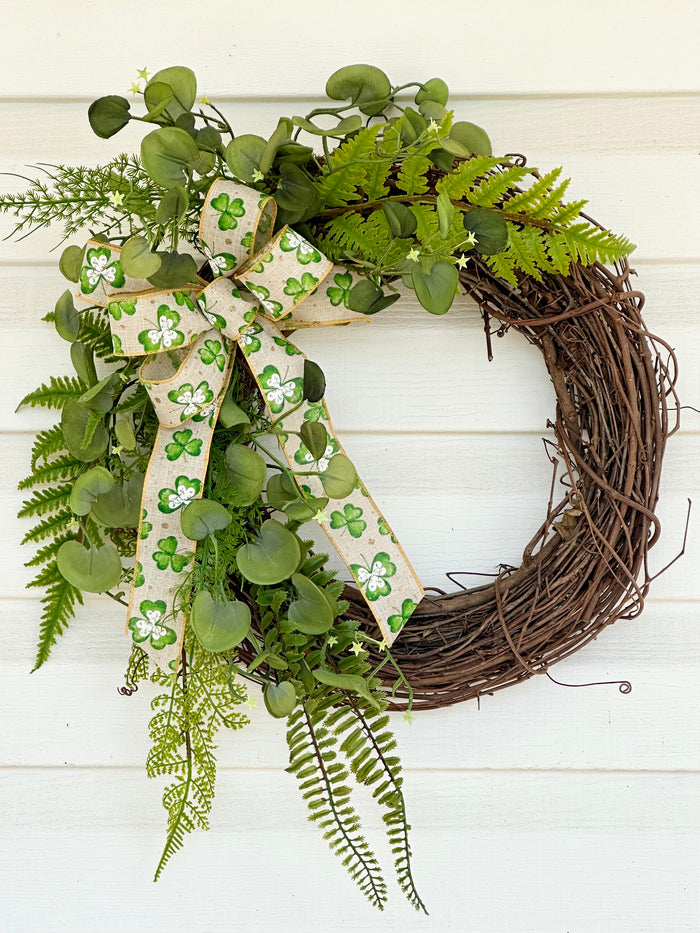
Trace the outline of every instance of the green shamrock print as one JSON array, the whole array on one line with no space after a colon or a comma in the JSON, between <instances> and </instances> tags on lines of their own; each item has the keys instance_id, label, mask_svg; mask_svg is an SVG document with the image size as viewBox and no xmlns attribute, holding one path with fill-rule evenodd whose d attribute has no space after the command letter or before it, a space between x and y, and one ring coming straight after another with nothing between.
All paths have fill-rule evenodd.
<instances>
[{"instance_id":1,"label":"green shamrock print","mask_svg":"<svg viewBox=\"0 0 700 933\"><path fill-rule=\"evenodd\" d=\"M353 281L352 276L349 272L335 274L333 279L336 284L326 289L326 293L330 301L333 306L338 306L342 304L348 308L348 297Z\"/></svg>"},{"instance_id":2,"label":"green shamrock print","mask_svg":"<svg viewBox=\"0 0 700 933\"><path fill-rule=\"evenodd\" d=\"M203 363L210 365L215 364L220 371L224 370L226 363L226 356L223 351L223 347L220 341L210 339L205 341L205 346L198 351L200 357Z\"/></svg>"},{"instance_id":3,"label":"green shamrock print","mask_svg":"<svg viewBox=\"0 0 700 933\"><path fill-rule=\"evenodd\" d=\"M242 198L231 199L227 193L221 193L210 202L212 208L221 213L218 222L219 229L223 231L237 228L238 222L237 218L244 217L246 212Z\"/></svg>"},{"instance_id":4,"label":"green shamrock print","mask_svg":"<svg viewBox=\"0 0 700 933\"><path fill-rule=\"evenodd\" d=\"M339 510L331 512L330 527L333 529L339 529L346 528L352 537L360 538L368 524L362 519L363 509L357 506L350 504L345 504L342 514Z\"/></svg>"},{"instance_id":5,"label":"green shamrock print","mask_svg":"<svg viewBox=\"0 0 700 933\"><path fill-rule=\"evenodd\" d=\"M240 332L239 342L246 356L258 351L261 349L261 342L257 335L261 333L263 329L258 323L253 323Z\"/></svg>"},{"instance_id":6,"label":"green shamrock print","mask_svg":"<svg viewBox=\"0 0 700 933\"><path fill-rule=\"evenodd\" d=\"M241 244L245 249L250 250L253 245L253 231L251 230L246 233L241 240Z\"/></svg>"},{"instance_id":7,"label":"green shamrock print","mask_svg":"<svg viewBox=\"0 0 700 933\"><path fill-rule=\"evenodd\" d=\"M294 459L298 464L306 466L311 465L317 467L319 472L323 472L327 469L330 458L339 451L338 443L332 438L329 438L329 441L322 456L317 461L302 442L299 448L294 455Z\"/></svg>"},{"instance_id":8,"label":"green shamrock print","mask_svg":"<svg viewBox=\"0 0 700 933\"><path fill-rule=\"evenodd\" d=\"M391 586L386 579L396 574L396 567L386 552L379 552L374 558L369 567L356 564L351 564L351 569L360 585L365 591L365 595L368 600L374 601L391 593Z\"/></svg>"},{"instance_id":9,"label":"green shamrock print","mask_svg":"<svg viewBox=\"0 0 700 933\"><path fill-rule=\"evenodd\" d=\"M268 252L260 257L259 261L248 270L252 273L261 274L265 272L265 265L273 262L274 256L272 252Z\"/></svg>"},{"instance_id":10,"label":"green shamrock print","mask_svg":"<svg viewBox=\"0 0 700 933\"><path fill-rule=\"evenodd\" d=\"M133 587L136 588L143 586L145 582L145 577L143 573L142 563L136 561L133 571Z\"/></svg>"},{"instance_id":11,"label":"green shamrock print","mask_svg":"<svg viewBox=\"0 0 700 933\"><path fill-rule=\"evenodd\" d=\"M308 407L304 414L304 420L314 422L327 421L328 419L325 407L322 401L310 402Z\"/></svg>"},{"instance_id":12,"label":"green shamrock print","mask_svg":"<svg viewBox=\"0 0 700 933\"><path fill-rule=\"evenodd\" d=\"M191 418L195 422L203 422L209 419L209 427L213 426L213 417L217 410L218 402L218 397L215 401L203 408Z\"/></svg>"},{"instance_id":13,"label":"green shamrock print","mask_svg":"<svg viewBox=\"0 0 700 933\"><path fill-rule=\"evenodd\" d=\"M183 421L197 413L201 413L201 409L209 404L214 399L214 394L206 381L202 381L195 390L191 384L187 383L183 384L179 389L173 390L168 393L168 398L179 405L183 406L180 415L180 420Z\"/></svg>"},{"instance_id":14,"label":"green shamrock print","mask_svg":"<svg viewBox=\"0 0 700 933\"><path fill-rule=\"evenodd\" d=\"M392 543L397 543L397 540L388 524L385 519L380 515L377 520L378 526L378 530L381 535L390 535ZM367 495L366 492L363 494Z\"/></svg>"},{"instance_id":15,"label":"green shamrock print","mask_svg":"<svg viewBox=\"0 0 700 933\"><path fill-rule=\"evenodd\" d=\"M280 247L283 252L291 252L296 251L296 257L298 262L303 265L320 262L322 257L318 250L302 236L292 229L287 229L280 242Z\"/></svg>"},{"instance_id":16,"label":"green shamrock print","mask_svg":"<svg viewBox=\"0 0 700 933\"><path fill-rule=\"evenodd\" d=\"M190 479L182 475L177 477L174 489L168 488L161 489L159 493L159 501L158 510L166 514L172 513L185 506L191 502L199 493L201 488L201 481L195 478Z\"/></svg>"},{"instance_id":17,"label":"green shamrock print","mask_svg":"<svg viewBox=\"0 0 700 933\"><path fill-rule=\"evenodd\" d=\"M142 516L140 526L139 536L141 540L147 539L149 534L152 529L152 524L147 521L147 510L143 508L142 512Z\"/></svg>"},{"instance_id":18,"label":"green shamrock print","mask_svg":"<svg viewBox=\"0 0 700 933\"><path fill-rule=\"evenodd\" d=\"M221 330L226 326L226 319L210 310L206 306L206 296L203 292L198 298L199 310L212 327Z\"/></svg>"},{"instance_id":19,"label":"green shamrock print","mask_svg":"<svg viewBox=\"0 0 700 933\"><path fill-rule=\"evenodd\" d=\"M178 544L177 539L173 536L169 536L158 541L158 546L160 550L155 551L152 556L159 570L166 570L171 567L175 573L181 573L189 563L189 555L177 554L177 548Z\"/></svg>"},{"instance_id":20,"label":"green shamrock print","mask_svg":"<svg viewBox=\"0 0 700 933\"><path fill-rule=\"evenodd\" d=\"M174 432L172 442L168 443L165 447L166 456L169 461L174 461L184 454L195 457L200 456L202 445L202 440L198 438L192 438L192 429L185 429Z\"/></svg>"},{"instance_id":21,"label":"green shamrock print","mask_svg":"<svg viewBox=\"0 0 700 933\"><path fill-rule=\"evenodd\" d=\"M260 375L260 381L264 391L266 400L272 412L276 414L282 411L287 402L295 404L301 400L303 392L303 378L295 378L288 380L283 380L279 371L274 365L267 365Z\"/></svg>"},{"instance_id":22,"label":"green shamrock print","mask_svg":"<svg viewBox=\"0 0 700 933\"><path fill-rule=\"evenodd\" d=\"M124 355L123 351L121 338L117 334L112 334L112 343L113 353L116 355Z\"/></svg>"},{"instance_id":23,"label":"green shamrock print","mask_svg":"<svg viewBox=\"0 0 700 933\"><path fill-rule=\"evenodd\" d=\"M137 338L147 352L155 352L161 349L168 349L180 346L184 343L184 334L175 329L180 320L180 316L177 311L171 309L166 305L161 305L158 310L157 328L141 331Z\"/></svg>"},{"instance_id":24,"label":"green shamrock print","mask_svg":"<svg viewBox=\"0 0 700 933\"><path fill-rule=\"evenodd\" d=\"M222 252L214 255L207 244L201 240L200 245L202 251L207 258L211 270L214 276L218 276L237 267L238 262L235 256L228 252Z\"/></svg>"},{"instance_id":25,"label":"green shamrock print","mask_svg":"<svg viewBox=\"0 0 700 933\"><path fill-rule=\"evenodd\" d=\"M410 599L405 599L402 604L401 610L400 614L390 615L387 620L390 629L394 634L401 630L417 607L417 603Z\"/></svg>"},{"instance_id":26,"label":"green shamrock print","mask_svg":"<svg viewBox=\"0 0 700 933\"><path fill-rule=\"evenodd\" d=\"M287 278L284 293L292 297L297 304L310 295L316 289L319 279L306 271L301 277L301 281L295 278Z\"/></svg>"},{"instance_id":27,"label":"green shamrock print","mask_svg":"<svg viewBox=\"0 0 700 933\"><path fill-rule=\"evenodd\" d=\"M94 292L101 280L115 288L121 288L125 283L125 277L120 264L117 260L110 262L113 253L107 248L102 247L88 249L86 257L87 264L82 266L80 274L80 283L83 293L88 294Z\"/></svg>"},{"instance_id":28,"label":"green shamrock print","mask_svg":"<svg viewBox=\"0 0 700 933\"><path fill-rule=\"evenodd\" d=\"M258 299L264 311L271 316L276 318L279 317L283 310L283 305L279 302L270 298L270 292L265 286L248 284L249 291Z\"/></svg>"},{"instance_id":29,"label":"green shamrock print","mask_svg":"<svg viewBox=\"0 0 700 933\"><path fill-rule=\"evenodd\" d=\"M284 349L286 354L289 356L301 355L301 351L296 348L293 344L283 338L279 337L273 337L274 341L276 345Z\"/></svg>"},{"instance_id":30,"label":"green shamrock print","mask_svg":"<svg viewBox=\"0 0 700 933\"><path fill-rule=\"evenodd\" d=\"M154 649L160 650L167 646L176 642L177 638L174 630L162 624L162 620L166 613L166 603L161 600L153 601L145 600L140 603L140 610L143 618L135 616L129 620L128 627L131 631L134 642L141 643L149 640Z\"/></svg>"},{"instance_id":31,"label":"green shamrock print","mask_svg":"<svg viewBox=\"0 0 700 933\"><path fill-rule=\"evenodd\" d=\"M126 315L133 315L136 310L136 299L130 299L128 300L124 300L109 302L108 307L108 313L116 320L120 320L123 314Z\"/></svg>"},{"instance_id":32,"label":"green shamrock print","mask_svg":"<svg viewBox=\"0 0 700 933\"><path fill-rule=\"evenodd\" d=\"M175 291L172 293L177 305L186 307L190 310L195 310L196 305L189 293L180 291Z\"/></svg>"}]
</instances>

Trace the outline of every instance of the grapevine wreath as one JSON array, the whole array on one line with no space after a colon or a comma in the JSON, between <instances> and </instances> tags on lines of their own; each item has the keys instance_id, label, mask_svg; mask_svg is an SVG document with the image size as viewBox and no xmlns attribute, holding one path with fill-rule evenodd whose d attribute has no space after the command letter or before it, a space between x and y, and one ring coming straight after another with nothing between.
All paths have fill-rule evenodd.
<instances>
[{"instance_id":1,"label":"grapevine wreath","mask_svg":"<svg viewBox=\"0 0 700 933\"><path fill-rule=\"evenodd\" d=\"M352 803L351 780L369 786L382 809L400 886L414 907L425 910L413 880L401 771L386 710L444 706L515 684L574 652L616 619L639 615L650 583L646 554L659 536L656 506L664 445L675 427L675 357L665 343L647 333L626 257L634 246L584 215L585 201L564 201L568 184L558 168L541 175L519 155L494 156L486 132L447 111L448 89L441 79L396 86L374 66L354 65L336 71L325 86L330 102L304 117L281 118L272 136L237 135L218 108L197 93L195 75L183 66L141 74L131 93L142 97L146 112L137 116L124 96L103 96L89 107L90 126L107 139L135 119L147 124L139 158L122 154L99 168L52 167L24 193L0 198L0 209L14 213L16 234L62 222L66 238L82 237L63 251L58 266L71 284L45 318L70 345L75 375L52 377L20 402L61 410L59 423L37 434L24 490L36 487L19 514L36 520L24 540L38 544L33 585L46 588L36 664L41 667L85 593L105 593L125 606L132 649L122 693L131 694L144 679L156 684L147 774L166 776L167 836L156 879L189 830L206 827L214 793L216 731L245 725L246 682L261 684L267 711L287 720L290 763L313 819L371 903L382 908L388 890ZM555 389L552 496L519 568L503 566L491 585L426 596L395 536L339 444L324 401L325 375L288 338L298 328L365 321L400 299L400 288L412 289L426 312L446 314L460 288L481 308L490 353L491 321L500 335L515 328L540 350ZM304 535L310 523L323 527L357 585L344 585Z\"/></svg>"}]
</instances>

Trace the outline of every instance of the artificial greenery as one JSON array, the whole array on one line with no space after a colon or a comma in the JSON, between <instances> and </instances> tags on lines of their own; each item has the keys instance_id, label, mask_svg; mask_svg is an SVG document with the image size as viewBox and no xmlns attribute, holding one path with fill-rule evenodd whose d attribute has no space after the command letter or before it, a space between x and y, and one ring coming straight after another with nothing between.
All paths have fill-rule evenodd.
<instances>
[{"instance_id":1,"label":"artificial greenery","mask_svg":"<svg viewBox=\"0 0 700 933\"><path fill-rule=\"evenodd\" d=\"M336 274L328 293L331 303L372 315L398 300L400 283L414 291L423 307L435 314L448 312L458 288L459 271L477 255L513 290L528 276L567 275L573 262L616 261L634 248L626 239L601 230L580 215L585 201L564 202L568 184L558 168L543 175L494 155L486 132L447 110L448 89L440 78L396 87L373 65L340 68L326 83L330 103L302 116L282 117L270 138L236 134L223 114L197 91L195 75L184 66L165 69L132 89L146 107L140 116L122 96L101 97L89 107L89 122L97 135L108 139L134 119L147 124L139 158L122 154L98 168L44 167L45 176L20 194L0 197L0 210L14 214L19 236L58 223L67 238L77 235L120 246L123 271L163 289L179 289L196 279L199 218L207 192L216 178L233 178L276 198L279 224L289 223L326 256L362 275ZM166 845L156 871L156 879L189 830L207 827L215 785L217 730L245 725L246 682L260 685L269 714L288 719L289 769L297 778L311 817L368 899L381 909L388 893L379 863L364 837L352 799L352 781L370 787L384 819L400 886L415 908L425 909L414 885L400 765L386 712L389 698L378 682L380 668L394 667L397 683L410 691L388 648L346 617L341 584L302 534L306 522L327 521L328 500L346 498L358 482L352 463L334 449L323 423L324 373L308 360L291 408L283 415L267 415L253 383L236 366L219 411L203 493L182 510L182 530L197 546L193 564L165 537L154 557L159 566L186 570L177 597L189 620L179 663L172 673L150 668L145 652L136 643L127 668L125 693L148 679L161 691L154 700L148 774L169 778L163 801L168 814ZM27 565L38 568L31 586L46 588L35 667L41 667L87 592L104 592L119 603L143 573L135 559L137 534L148 528L140 497L158 425L148 394L138 377L138 359L114 356L107 311L94 305L78 311L68 289L44 317L70 345L75 376L51 376L19 403L61 411L60 423L36 435L29 474L19 488L33 491L19 515L36 520L23 539L39 547ZM285 419L303 403L309 404L300 436L306 456L293 471L278 456L272 439L286 435ZM83 245L70 244L60 257L59 270L72 283L86 276ZM333 509L330 523L354 536L363 529L357 508ZM200 443L184 425L169 445L172 458ZM225 357L216 341L202 352L223 370ZM206 256L205 278L223 272L221 257ZM220 204L222 223L236 225L236 205ZM304 476L319 476L326 495L313 497ZM131 312L127 298L109 306L114 319ZM373 668L366 645L382 647L385 660Z\"/></svg>"}]
</instances>

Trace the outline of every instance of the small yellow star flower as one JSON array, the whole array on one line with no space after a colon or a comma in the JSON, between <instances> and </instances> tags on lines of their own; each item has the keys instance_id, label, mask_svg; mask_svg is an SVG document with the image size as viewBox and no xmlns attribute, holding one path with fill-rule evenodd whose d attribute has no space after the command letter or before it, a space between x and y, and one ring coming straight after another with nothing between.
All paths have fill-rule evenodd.
<instances>
[{"instance_id":1,"label":"small yellow star flower","mask_svg":"<svg viewBox=\"0 0 700 933\"><path fill-rule=\"evenodd\" d=\"M406 711L403 716L404 720L410 724L414 721L414 718L410 711Z\"/></svg>"},{"instance_id":2,"label":"small yellow star flower","mask_svg":"<svg viewBox=\"0 0 700 933\"><path fill-rule=\"evenodd\" d=\"M476 243L476 237L474 233L470 231L467 236L466 238L466 242L467 242L469 246L474 246Z\"/></svg>"},{"instance_id":3,"label":"small yellow star flower","mask_svg":"<svg viewBox=\"0 0 700 933\"><path fill-rule=\"evenodd\" d=\"M420 255L420 251L414 247L408 253L406 258L411 261L416 262L419 260Z\"/></svg>"},{"instance_id":4,"label":"small yellow star flower","mask_svg":"<svg viewBox=\"0 0 700 933\"><path fill-rule=\"evenodd\" d=\"M252 175L252 179L254 182L258 182L264 180L264 174L262 173L257 169L253 171Z\"/></svg>"},{"instance_id":5,"label":"small yellow star flower","mask_svg":"<svg viewBox=\"0 0 700 933\"><path fill-rule=\"evenodd\" d=\"M73 533L77 533L79 531L80 527L79 523L75 520L71 520L67 525L67 530Z\"/></svg>"},{"instance_id":6,"label":"small yellow star flower","mask_svg":"<svg viewBox=\"0 0 700 933\"><path fill-rule=\"evenodd\" d=\"M129 92L134 96L141 93L141 85L137 82L133 82L130 87Z\"/></svg>"},{"instance_id":7,"label":"small yellow star flower","mask_svg":"<svg viewBox=\"0 0 700 933\"><path fill-rule=\"evenodd\" d=\"M332 635L328 638L327 643L329 647L333 647L337 644L338 640L336 636Z\"/></svg>"},{"instance_id":8,"label":"small yellow star flower","mask_svg":"<svg viewBox=\"0 0 700 933\"><path fill-rule=\"evenodd\" d=\"M112 453L116 455L120 455L123 451L124 448L120 445L115 445L112 449Z\"/></svg>"},{"instance_id":9,"label":"small yellow star flower","mask_svg":"<svg viewBox=\"0 0 700 933\"><path fill-rule=\"evenodd\" d=\"M381 642L379 643L378 647L380 651L386 651L388 647L388 644L385 638L382 638Z\"/></svg>"},{"instance_id":10,"label":"small yellow star flower","mask_svg":"<svg viewBox=\"0 0 700 933\"><path fill-rule=\"evenodd\" d=\"M460 269L464 269L468 263L468 259L463 253L456 262L456 264Z\"/></svg>"},{"instance_id":11,"label":"small yellow star flower","mask_svg":"<svg viewBox=\"0 0 700 933\"><path fill-rule=\"evenodd\" d=\"M122 206L124 199L124 195L120 192L109 192L107 195L107 200L115 207Z\"/></svg>"},{"instance_id":12,"label":"small yellow star flower","mask_svg":"<svg viewBox=\"0 0 700 933\"><path fill-rule=\"evenodd\" d=\"M148 82L149 73L146 67L137 71L138 78Z\"/></svg>"},{"instance_id":13,"label":"small yellow star flower","mask_svg":"<svg viewBox=\"0 0 700 933\"><path fill-rule=\"evenodd\" d=\"M364 651L363 647L361 643L355 640L351 646L350 650L357 656Z\"/></svg>"},{"instance_id":14,"label":"small yellow star flower","mask_svg":"<svg viewBox=\"0 0 700 933\"><path fill-rule=\"evenodd\" d=\"M199 99L199 103L202 105L209 106L211 105L211 101L206 94L202 94Z\"/></svg>"},{"instance_id":15,"label":"small yellow star flower","mask_svg":"<svg viewBox=\"0 0 700 933\"><path fill-rule=\"evenodd\" d=\"M437 135L439 131L439 126L437 122L432 118L428 126L428 131L433 134Z\"/></svg>"},{"instance_id":16,"label":"small yellow star flower","mask_svg":"<svg viewBox=\"0 0 700 933\"><path fill-rule=\"evenodd\" d=\"M245 701L247 706L251 709L255 708L257 705L257 699L256 697L248 696Z\"/></svg>"},{"instance_id":17,"label":"small yellow star flower","mask_svg":"<svg viewBox=\"0 0 700 933\"><path fill-rule=\"evenodd\" d=\"M329 516L325 510L318 510L314 516L314 518L320 525L324 522L329 522Z\"/></svg>"}]
</instances>

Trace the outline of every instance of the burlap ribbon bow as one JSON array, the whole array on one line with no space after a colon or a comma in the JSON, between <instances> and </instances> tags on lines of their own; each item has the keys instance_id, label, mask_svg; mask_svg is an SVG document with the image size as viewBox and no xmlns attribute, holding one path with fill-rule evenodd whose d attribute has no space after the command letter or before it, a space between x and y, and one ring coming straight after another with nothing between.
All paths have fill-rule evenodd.
<instances>
[{"instance_id":1,"label":"burlap ribbon bow","mask_svg":"<svg viewBox=\"0 0 700 933\"><path fill-rule=\"evenodd\" d=\"M148 355L139 373L161 422L145 479L134 578L128 612L128 632L164 668L175 666L179 655L188 605L182 596L182 582L193 563L195 543L183 536L179 511L202 494L214 426L230 377L237 346L241 349L272 416L278 418L303 400L304 355L285 338L276 321L287 331L303 327L346 323L367 318L348 310L346 302L354 277L349 270L335 265L299 234L286 226L270 239L276 214L275 200L241 184L218 179L209 190L200 220L200 244L216 277L210 284L193 284L174 291L157 291L146 281L127 277L121 267L118 247L90 240L81 274L79 298L108 309L115 356ZM386 642L391 644L424 593L403 550L360 481L351 495L338 503L322 526L352 573L376 619ZM284 430L290 432L282 448L290 467L321 472L341 446L333 431L325 403L304 403L284 419ZM316 461L296 435L305 419L325 422L329 443L323 456ZM314 475L303 477L313 496L324 496L322 481Z\"/></svg>"}]
</instances>

